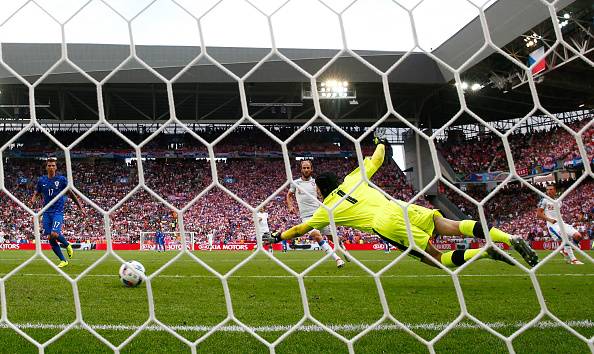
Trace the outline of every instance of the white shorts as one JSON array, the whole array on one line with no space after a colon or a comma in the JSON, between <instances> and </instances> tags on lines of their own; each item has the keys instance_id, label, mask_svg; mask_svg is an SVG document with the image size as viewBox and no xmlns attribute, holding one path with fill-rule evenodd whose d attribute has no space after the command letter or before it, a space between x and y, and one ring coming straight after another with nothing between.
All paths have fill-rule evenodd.
<instances>
[{"instance_id":1,"label":"white shorts","mask_svg":"<svg viewBox=\"0 0 594 354\"><path fill-rule=\"evenodd\" d=\"M548 230L551 236L552 237L558 241L562 240L562 238L560 230L560 225L557 221L557 223L551 224L548 225ZM573 226L568 224L563 224L565 232L570 240L573 236L574 234L578 232Z\"/></svg>"},{"instance_id":2,"label":"white shorts","mask_svg":"<svg viewBox=\"0 0 594 354\"><path fill-rule=\"evenodd\" d=\"M323 235L330 236L332 235L331 230L329 226L325 226L322 230L319 230ZM305 216L301 218L302 223L306 223L312 216ZM309 235L311 232L311 231L307 234Z\"/></svg>"}]
</instances>

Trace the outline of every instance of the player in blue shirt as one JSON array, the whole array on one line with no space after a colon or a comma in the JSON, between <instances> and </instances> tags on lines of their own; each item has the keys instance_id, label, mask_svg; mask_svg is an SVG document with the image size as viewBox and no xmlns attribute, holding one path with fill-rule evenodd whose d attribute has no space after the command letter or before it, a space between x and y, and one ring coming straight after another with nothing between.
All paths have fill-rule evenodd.
<instances>
[{"instance_id":1,"label":"player in blue shirt","mask_svg":"<svg viewBox=\"0 0 594 354\"><path fill-rule=\"evenodd\" d=\"M288 247L287 240L283 240L282 243L282 252L287 252Z\"/></svg>"},{"instance_id":2,"label":"player in blue shirt","mask_svg":"<svg viewBox=\"0 0 594 354\"><path fill-rule=\"evenodd\" d=\"M386 240L382 239L381 238L381 242L385 245L384 246L385 253L390 253L390 245Z\"/></svg>"},{"instance_id":3,"label":"player in blue shirt","mask_svg":"<svg viewBox=\"0 0 594 354\"><path fill-rule=\"evenodd\" d=\"M47 208L43 214L42 223L42 236L47 236L52 249L59 258L61 260L58 267L62 268L68 265L68 264L59 246L58 241L66 246L68 257L72 258L73 252L72 247L60 232L63 223L65 198L58 198L52 205ZM46 166L47 176L42 176L38 181L35 193L29 203L29 207L33 207L36 201L43 196L43 203L44 207L48 204L67 187L68 182L66 177L56 174L57 166L56 159L51 158L46 161ZM71 189L65 194L73 199L85 217L87 216L80 202Z\"/></svg>"},{"instance_id":4,"label":"player in blue shirt","mask_svg":"<svg viewBox=\"0 0 594 354\"><path fill-rule=\"evenodd\" d=\"M154 241L154 246L155 244L154 251L154 252L161 251L159 250L160 246L160 240L159 242L160 235L160 231L156 231L158 232L155 232Z\"/></svg>"},{"instance_id":5,"label":"player in blue shirt","mask_svg":"<svg viewBox=\"0 0 594 354\"><path fill-rule=\"evenodd\" d=\"M161 252L161 250L165 251L164 246L164 240L165 234L161 231L157 231L155 235L155 251Z\"/></svg>"},{"instance_id":6,"label":"player in blue shirt","mask_svg":"<svg viewBox=\"0 0 594 354\"><path fill-rule=\"evenodd\" d=\"M164 252L166 251L165 242L166 234L162 231L160 231L161 235L160 239L160 243L162 251Z\"/></svg>"}]
</instances>

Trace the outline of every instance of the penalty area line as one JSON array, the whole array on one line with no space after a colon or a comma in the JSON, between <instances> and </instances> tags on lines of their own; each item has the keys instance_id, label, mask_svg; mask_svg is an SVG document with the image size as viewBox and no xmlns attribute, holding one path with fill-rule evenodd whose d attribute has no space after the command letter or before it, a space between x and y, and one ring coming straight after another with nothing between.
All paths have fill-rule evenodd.
<instances>
[{"instance_id":1,"label":"penalty area line","mask_svg":"<svg viewBox=\"0 0 594 354\"><path fill-rule=\"evenodd\" d=\"M22 324L12 324L21 330L28 329L52 329L63 330L70 324L55 324L26 323ZM443 331L450 323L426 323L424 324L404 324L409 330L434 330ZM360 332L366 329L371 325L363 324L348 324L344 325L340 325L326 326L333 331L356 332ZM141 326L125 325L88 325L94 330L137 331ZM250 327L254 332L286 332L293 327L289 325L276 325L272 326L268 326ZM511 328L520 328L526 325L528 322L515 322L511 323L501 322L485 323L485 325L492 329ZM169 326L170 329L176 331L188 331L207 332L212 330L215 326ZM580 321L568 321L563 323L573 328L577 327L586 328L590 328L594 327L594 321L586 320ZM539 321L532 328L541 329L555 328L562 327L559 323L552 321ZM397 330L402 330L401 327L395 324L381 324L372 330L376 331ZM296 331L305 332L318 332L326 330L321 327L314 325L306 325L298 328ZM478 324L465 322L457 324L454 328L459 329L483 329ZM225 332L245 332L244 328L240 326L233 325L221 327L218 331ZM144 329L148 331L165 331L165 329L157 325L150 325ZM0 323L0 329L9 329L10 327L5 323ZM73 329L85 329L80 325L75 325Z\"/></svg>"}]
</instances>

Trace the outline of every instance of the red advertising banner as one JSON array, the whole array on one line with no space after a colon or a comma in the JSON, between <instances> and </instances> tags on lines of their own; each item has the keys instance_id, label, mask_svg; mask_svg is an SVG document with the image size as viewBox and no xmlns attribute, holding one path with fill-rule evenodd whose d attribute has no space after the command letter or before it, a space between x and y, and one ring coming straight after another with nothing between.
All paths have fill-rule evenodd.
<instances>
[{"instance_id":1,"label":"red advertising banner","mask_svg":"<svg viewBox=\"0 0 594 354\"><path fill-rule=\"evenodd\" d=\"M532 241L532 248L536 250L554 250L558 248L562 245L562 241ZM580 243L580 249L583 250L591 250L591 240L582 240Z\"/></svg>"},{"instance_id":2,"label":"red advertising banner","mask_svg":"<svg viewBox=\"0 0 594 354\"><path fill-rule=\"evenodd\" d=\"M113 251L114 250L138 250L140 249L139 244L112 244ZM95 249L98 250L107 250L107 244L100 243L102 244L97 244Z\"/></svg>"},{"instance_id":3,"label":"red advertising banner","mask_svg":"<svg viewBox=\"0 0 594 354\"><path fill-rule=\"evenodd\" d=\"M246 243L243 244L239 243L230 243L226 244L212 244L212 248L207 244L196 244L194 250L210 251L208 250L217 251L242 251L253 250L255 243L248 244ZM281 250L282 246L280 245L274 245L273 250Z\"/></svg>"},{"instance_id":4,"label":"red advertising banner","mask_svg":"<svg viewBox=\"0 0 594 354\"><path fill-rule=\"evenodd\" d=\"M212 251L252 251L256 243L229 243L227 244L213 244ZM370 244L345 244L345 248L349 251L370 250L384 250L384 243L378 243ZM554 250L560 247L563 242L557 241L534 241L530 244L534 250ZM0 243L0 250L36 250L36 244L29 243ZM140 250L140 244L113 244L113 250ZM439 250L446 251L456 250L456 243L437 243L433 245ZM193 245L195 250L210 251L208 244L196 244L187 246L189 250ZM591 250L591 240L584 240L580 242L580 250ZM474 242L470 244L470 248L473 249L484 247L485 242ZM170 244L168 250L172 251L181 250L181 244ZM107 244L96 244L94 249L103 251L107 250ZM507 244L501 243L495 243L503 250L509 250L510 248ZM42 250L51 250L50 244L44 242L41 246ZM282 251L282 244L275 244L272 248L276 251ZM143 250L152 250L155 245L144 245ZM267 245L264 249L268 249Z\"/></svg>"},{"instance_id":5,"label":"red advertising banner","mask_svg":"<svg viewBox=\"0 0 594 354\"><path fill-rule=\"evenodd\" d=\"M527 176L529 171L527 167L523 167L516 169L516 170L519 176Z\"/></svg>"},{"instance_id":6,"label":"red advertising banner","mask_svg":"<svg viewBox=\"0 0 594 354\"><path fill-rule=\"evenodd\" d=\"M5 250L35 250L36 248L36 244L30 243L0 243L0 249ZM47 244L41 244L42 250L52 250L48 242Z\"/></svg>"}]
</instances>

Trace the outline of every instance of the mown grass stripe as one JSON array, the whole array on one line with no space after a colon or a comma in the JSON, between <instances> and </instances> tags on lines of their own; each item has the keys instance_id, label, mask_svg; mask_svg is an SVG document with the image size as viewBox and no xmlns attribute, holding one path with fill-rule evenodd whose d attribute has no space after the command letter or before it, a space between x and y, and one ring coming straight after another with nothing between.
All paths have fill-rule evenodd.
<instances>
[{"instance_id":1,"label":"mown grass stripe","mask_svg":"<svg viewBox=\"0 0 594 354\"><path fill-rule=\"evenodd\" d=\"M27 329L55 329L62 330L68 326L68 324L55 324L26 323L22 324L13 324L18 328L22 330ZM441 331L447 327L450 323L427 323L423 324L405 324L408 329L415 330L437 330ZM362 324L347 324L326 326L334 331L357 332L364 330L370 325ZM121 325L89 325L94 330L135 331L141 326ZM293 326L287 325L275 325L269 326L251 327L255 332L286 332ZM493 329L508 328L519 328L525 326L527 322L516 322L512 323L500 322L486 323L486 325ZM169 326L173 331L191 331L206 332L212 330L214 326ZM573 328L579 327L584 328L589 328L594 327L594 321L588 320L580 321L568 321L564 323ZM559 323L552 321L540 321L533 326L536 328L553 328L562 327ZM312 332L325 331L321 327L313 325L305 325L296 330L303 332ZM246 331L242 327L233 325L221 327L218 331L225 332L242 332ZM454 328L463 329L482 329L479 325L472 323L464 322L456 325ZM382 324L374 329L378 331L385 330L401 330L400 326L393 324ZM146 326L146 331L164 331L162 327L155 325ZM10 328L7 324L1 323L0 328L5 329ZM82 326L78 325L73 329L82 329Z\"/></svg>"}]
</instances>

